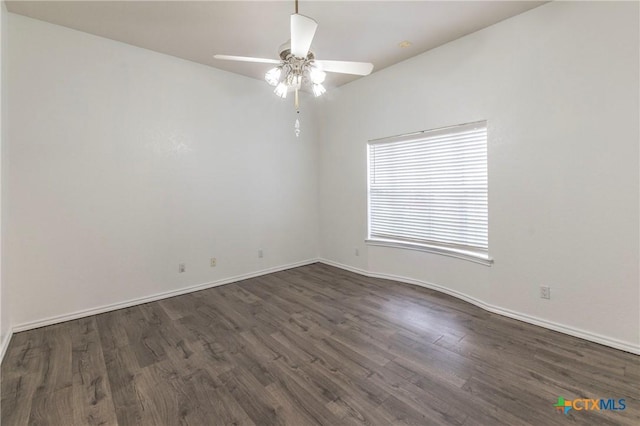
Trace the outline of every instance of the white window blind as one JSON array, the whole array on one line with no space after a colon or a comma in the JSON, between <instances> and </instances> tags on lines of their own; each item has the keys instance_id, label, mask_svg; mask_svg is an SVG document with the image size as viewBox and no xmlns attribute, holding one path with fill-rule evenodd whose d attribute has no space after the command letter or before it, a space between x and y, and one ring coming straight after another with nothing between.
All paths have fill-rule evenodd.
<instances>
[{"instance_id":1,"label":"white window blind","mask_svg":"<svg viewBox=\"0 0 640 426\"><path fill-rule=\"evenodd\" d=\"M487 166L487 133L486 122L480 122L378 140L370 141L368 145L369 185L369 239L374 240L389 240L402 243L424 245L475 253L488 253L488 189Z\"/></svg>"}]
</instances>

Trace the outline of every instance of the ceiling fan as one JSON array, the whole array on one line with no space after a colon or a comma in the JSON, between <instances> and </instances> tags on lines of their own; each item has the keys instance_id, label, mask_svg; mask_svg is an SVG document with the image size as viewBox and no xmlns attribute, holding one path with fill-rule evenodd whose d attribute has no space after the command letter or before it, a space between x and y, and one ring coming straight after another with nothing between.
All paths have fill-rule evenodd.
<instances>
[{"instance_id":1,"label":"ceiling fan","mask_svg":"<svg viewBox=\"0 0 640 426\"><path fill-rule=\"evenodd\" d=\"M371 73L374 65L370 63L328 60L318 60L310 49L318 25L315 20L298 13L298 0L295 0L295 13L291 15L290 24L290 40L279 47L279 60L273 59L224 55L214 55L215 59L273 64L277 65L266 72L265 79L268 84L275 86L274 93L282 98L286 98L289 91L295 92L295 106L298 111L298 91L304 86L310 86L313 93L317 98L327 91L322 84L326 77L326 72L341 73L366 76Z\"/></svg>"}]
</instances>

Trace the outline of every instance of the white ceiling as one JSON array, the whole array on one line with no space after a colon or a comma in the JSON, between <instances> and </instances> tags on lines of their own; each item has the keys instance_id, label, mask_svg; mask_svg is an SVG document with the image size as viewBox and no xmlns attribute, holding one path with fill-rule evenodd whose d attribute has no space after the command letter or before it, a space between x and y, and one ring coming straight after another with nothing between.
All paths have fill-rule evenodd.
<instances>
[{"instance_id":1,"label":"white ceiling","mask_svg":"<svg viewBox=\"0 0 640 426\"><path fill-rule=\"evenodd\" d=\"M255 78L262 79L269 65L214 60L213 54L227 54L278 59L278 46L289 39L289 15L294 12L294 1L6 1L9 11L163 53ZM319 25L312 47L317 59L345 60L374 63L374 72L453 40L543 4L541 1L300 1L299 12L316 20ZM333 74L327 80L326 86L338 86L359 77ZM413 43L409 48L401 48L397 45L406 39Z\"/></svg>"}]
</instances>

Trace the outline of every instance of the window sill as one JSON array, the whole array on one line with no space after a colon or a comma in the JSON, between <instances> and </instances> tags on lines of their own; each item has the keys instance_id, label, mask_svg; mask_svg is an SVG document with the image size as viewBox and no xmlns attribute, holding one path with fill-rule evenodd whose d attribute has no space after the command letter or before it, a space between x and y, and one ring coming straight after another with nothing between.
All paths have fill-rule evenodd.
<instances>
[{"instance_id":1,"label":"window sill","mask_svg":"<svg viewBox=\"0 0 640 426\"><path fill-rule=\"evenodd\" d=\"M491 266L494 261L487 253L476 252L448 247L435 245L420 244L397 241L393 240L377 239L366 239L365 243L372 246L378 246L405 249L427 252L452 257L477 263L487 266Z\"/></svg>"}]
</instances>

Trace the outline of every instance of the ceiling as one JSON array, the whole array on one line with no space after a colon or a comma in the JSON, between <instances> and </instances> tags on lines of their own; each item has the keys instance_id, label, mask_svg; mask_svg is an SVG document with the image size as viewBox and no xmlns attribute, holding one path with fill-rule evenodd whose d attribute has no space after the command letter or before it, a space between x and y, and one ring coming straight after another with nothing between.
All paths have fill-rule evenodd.
<instances>
[{"instance_id":1,"label":"ceiling","mask_svg":"<svg viewBox=\"0 0 640 426\"><path fill-rule=\"evenodd\" d=\"M294 12L294 1L5 1L9 11L214 67L254 78L262 79L270 65L215 60L213 54L227 54L278 59L278 47L289 39L289 15ZM374 72L453 40L543 4L543 1L300 1L299 12L316 20L319 25L312 47L316 57L322 59L370 62L374 63ZM325 85L332 88L341 85L360 77L331 73ZM410 47L402 48L398 45L405 40L411 41Z\"/></svg>"}]
</instances>

